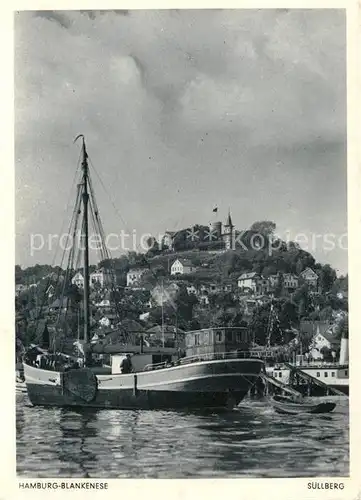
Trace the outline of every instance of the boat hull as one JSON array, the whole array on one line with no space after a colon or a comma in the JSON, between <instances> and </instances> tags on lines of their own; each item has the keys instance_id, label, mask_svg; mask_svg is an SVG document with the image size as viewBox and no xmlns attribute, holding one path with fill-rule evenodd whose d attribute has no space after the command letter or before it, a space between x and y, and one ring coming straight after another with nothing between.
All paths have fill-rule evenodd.
<instances>
[{"instance_id":1,"label":"boat hull","mask_svg":"<svg viewBox=\"0 0 361 500\"><path fill-rule=\"evenodd\" d=\"M32 405L53 406L78 406L102 408L135 409L205 409L230 408L239 404L256 381L264 363L258 360L235 359L237 360L220 360L197 362L164 369L121 375L123 374L84 376L85 370L74 370L65 373L43 370L24 364L24 372L28 395Z\"/></svg>"},{"instance_id":2,"label":"boat hull","mask_svg":"<svg viewBox=\"0 0 361 500\"><path fill-rule=\"evenodd\" d=\"M313 414L328 413L332 411L335 407L337 403L329 402L324 402L317 404L313 403L301 402L295 402L287 401L286 398L278 397L272 398L272 404L274 408L278 413L285 414L297 414L306 413Z\"/></svg>"}]
</instances>

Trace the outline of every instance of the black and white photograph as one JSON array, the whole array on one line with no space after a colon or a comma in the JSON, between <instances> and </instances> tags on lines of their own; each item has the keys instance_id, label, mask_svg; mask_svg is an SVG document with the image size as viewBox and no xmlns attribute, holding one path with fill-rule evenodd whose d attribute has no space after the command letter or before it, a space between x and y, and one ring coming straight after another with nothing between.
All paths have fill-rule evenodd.
<instances>
[{"instance_id":1,"label":"black and white photograph","mask_svg":"<svg viewBox=\"0 0 361 500\"><path fill-rule=\"evenodd\" d=\"M14 12L14 109L15 215L14 322L16 406L16 472L18 480L56 478L99 480L126 479L312 478L305 489L343 489L341 478L350 478L349 381L349 310L347 104L347 23L346 8L150 9L128 10L26 10Z\"/></svg>"}]
</instances>

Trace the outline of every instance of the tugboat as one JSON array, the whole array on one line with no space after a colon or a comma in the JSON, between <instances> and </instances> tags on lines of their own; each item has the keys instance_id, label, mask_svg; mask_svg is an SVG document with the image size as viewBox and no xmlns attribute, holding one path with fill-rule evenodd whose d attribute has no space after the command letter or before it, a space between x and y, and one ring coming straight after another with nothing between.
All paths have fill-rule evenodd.
<instances>
[{"instance_id":1,"label":"tugboat","mask_svg":"<svg viewBox=\"0 0 361 500\"><path fill-rule=\"evenodd\" d=\"M177 349L144 347L144 342L124 343L118 346L105 346L104 351L112 354L111 367L95 366L90 339L89 256L88 212L90 211L93 220L100 221L88 168L88 156L84 138L81 134L82 142L82 175L74 210L75 217L69 234L73 234L78 226L82 228L83 243L82 254L84 274L83 299L84 333L82 347L82 359L80 363L63 354L47 350L26 352L23 363L25 380L28 396L32 405L53 406L65 406L128 409L218 409L231 408L239 404L257 380L263 366L263 361L250 356L248 350L249 341L247 329L238 328L218 328L188 332L186 336L186 348L185 357L181 357ZM83 218L79 226L77 218L81 213ZM98 234L105 235L102 227ZM100 244L105 250L105 241Z\"/></svg>"}]
</instances>

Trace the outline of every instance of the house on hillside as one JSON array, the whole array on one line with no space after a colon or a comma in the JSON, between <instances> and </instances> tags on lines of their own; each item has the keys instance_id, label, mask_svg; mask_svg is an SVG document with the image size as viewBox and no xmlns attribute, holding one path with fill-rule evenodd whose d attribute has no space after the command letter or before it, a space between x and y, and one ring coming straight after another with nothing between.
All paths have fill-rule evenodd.
<instances>
[{"instance_id":1,"label":"house on hillside","mask_svg":"<svg viewBox=\"0 0 361 500\"><path fill-rule=\"evenodd\" d=\"M284 289L290 292L291 292L297 289L299 285L299 280L297 276L293 274L289 273L287 273L283 275L283 285Z\"/></svg>"},{"instance_id":2,"label":"house on hillside","mask_svg":"<svg viewBox=\"0 0 361 500\"><path fill-rule=\"evenodd\" d=\"M310 350L309 352L313 359L323 359L322 350L324 348L326 348L333 352L337 353L340 347L340 340L335 337L329 329L322 332L321 333L320 328L318 328L310 343Z\"/></svg>"},{"instance_id":3,"label":"house on hillside","mask_svg":"<svg viewBox=\"0 0 361 500\"><path fill-rule=\"evenodd\" d=\"M83 288L84 286L84 278L81 272L77 272L74 276L71 281L73 285L77 286L79 288Z\"/></svg>"},{"instance_id":4,"label":"house on hillside","mask_svg":"<svg viewBox=\"0 0 361 500\"><path fill-rule=\"evenodd\" d=\"M155 304L159 305L163 304L167 302L171 302L175 299L176 295L180 288L176 283L172 283L163 286L159 285L155 286L151 292L151 299Z\"/></svg>"},{"instance_id":5,"label":"house on hillside","mask_svg":"<svg viewBox=\"0 0 361 500\"><path fill-rule=\"evenodd\" d=\"M317 289L318 279L318 275L309 267L308 267L300 274L300 278L307 283L310 288Z\"/></svg>"},{"instance_id":6,"label":"house on hillside","mask_svg":"<svg viewBox=\"0 0 361 500\"><path fill-rule=\"evenodd\" d=\"M272 290L276 289L280 282L280 274L278 273L279 274L274 274L269 276L268 278L270 289L271 290Z\"/></svg>"},{"instance_id":7,"label":"house on hillside","mask_svg":"<svg viewBox=\"0 0 361 500\"><path fill-rule=\"evenodd\" d=\"M257 289L257 283L260 277L258 273L254 272L247 272L249 273L244 273L238 278L237 283L239 288L245 290L243 289L248 289L255 293L256 293Z\"/></svg>"},{"instance_id":8,"label":"house on hillside","mask_svg":"<svg viewBox=\"0 0 361 500\"><path fill-rule=\"evenodd\" d=\"M202 293L202 291L198 297L199 303L199 304L203 306L208 306L210 302L208 293Z\"/></svg>"},{"instance_id":9,"label":"house on hillside","mask_svg":"<svg viewBox=\"0 0 361 500\"><path fill-rule=\"evenodd\" d=\"M221 291L221 287L219 284L215 283L211 283L208 285L201 285L205 288L201 289L202 292L206 291L209 293L214 294L212 293L217 293Z\"/></svg>"},{"instance_id":10,"label":"house on hillside","mask_svg":"<svg viewBox=\"0 0 361 500\"><path fill-rule=\"evenodd\" d=\"M196 267L192 264L190 260L181 258L174 261L171 267L171 275L178 275L189 274L195 271Z\"/></svg>"},{"instance_id":11,"label":"house on hillside","mask_svg":"<svg viewBox=\"0 0 361 500\"><path fill-rule=\"evenodd\" d=\"M99 284L101 288L103 288L112 284L115 284L115 277L113 273L109 270L108 269L100 268L90 274L90 286L95 286L93 285Z\"/></svg>"},{"instance_id":12,"label":"house on hillside","mask_svg":"<svg viewBox=\"0 0 361 500\"><path fill-rule=\"evenodd\" d=\"M61 311L65 312L68 308L69 306L68 302L70 302L67 297L65 297L61 300L62 299L56 299L49 307L49 311L52 312L57 312Z\"/></svg>"},{"instance_id":13,"label":"house on hillside","mask_svg":"<svg viewBox=\"0 0 361 500\"><path fill-rule=\"evenodd\" d=\"M198 294L198 290L196 286L192 284L191 285L187 285L186 288L188 296L189 295L196 295Z\"/></svg>"},{"instance_id":14,"label":"house on hillside","mask_svg":"<svg viewBox=\"0 0 361 500\"><path fill-rule=\"evenodd\" d=\"M169 250L173 250L174 248L174 238L176 234L176 232L172 231L166 231L163 237L162 242L162 246L167 247L168 247Z\"/></svg>"},{"instance_id":15,"label":"house on hillside","mask_svg":"<svg viewBox=\"0 0 361 500\"><path fill-rule=\"evenodd\" d=\"M148 269L142 268L136 268L128 271L126 278L127 282L127 286L131 286L137 284L140 282L143 275L147 270Z\"/></svg>"},{"instance_id":16,"label":"house on hillside","mask_svg":"<svg viewBox=\"0 0 361 500\"><path fill-rule=\"evenodd\" d=\"M101 300L100 302L96 304L96 307L103 308L110 308L111 306L110 300L105 298L106 299Z\"/></svg>"},{"instance_id":17,"label":"house on hillside","mask_svg":"<svg viewBox=\"0 0 361 500\"><path fill-rule=\"evenodd\" d=\"M258 276L258 278L256 278L256 292L258 295L262 295L267 294L270 290L270 284L268 278L266 278L262 276Z\"/></svg>"}]
</instances>

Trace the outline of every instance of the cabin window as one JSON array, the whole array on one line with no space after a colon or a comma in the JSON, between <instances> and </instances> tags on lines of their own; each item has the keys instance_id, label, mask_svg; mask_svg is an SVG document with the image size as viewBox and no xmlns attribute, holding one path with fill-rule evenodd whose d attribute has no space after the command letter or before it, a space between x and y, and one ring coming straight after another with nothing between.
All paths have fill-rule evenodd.
<instances>
[{"instance_id":1,"label":"cabin window","mask_svg":"<svg viewBox=\"0 0 361 500\"><path fill-rule=\"evenodd\" d=\"M222 342L223 338L223 332L221 331L217 331L216 334L216 342Z\"/></svg>"},{"instance_id":2,"label":"cabin window","mask_svg":"<svg viewBox=\"0 0 361 500\"><path fill-rule=\"evenodd\" d=\"M317 372L316 376L319 377L320 377L320 372Z\"/></svg>"},{"instance_id":3,"label":"cabin window","mask_svg":"<svg viewBox=\"0 0 361 500\"><path fill-rule=\"evenodd\" d=\"M332 372L331 375L333 377L335 377L335 372Z\"/></svg>"},{"instance_id":4,"label":"cabin window","mask_svg":"<svg viewBox=\"0 0 361 500\"><path fill-rule=\"evenodd\" d=\"M199 341L199 335L197 335L199 334L195 335L194 340L195 340L194 344L198 346L199 344L200 346Z\"/></svg>"},{"instance_id":5,"label":"cabin window","mask_svg":"<svg viewBox=\"0 0 361 500\"><path fill-rule=\"evenodd\" d=\"M208 332L204 332L203 337L203 341L205 345L208 345L210 343L209 340L209 332L207 331Z\"/></svg>"},{"instance_id":6,"label":"cabin window","mask_svg":"<svg viewBox=\"0 0 361 500\"><path fill-rule=\"evenodd\" d=\"M345 376L348 376L348 370L345 370Z\"/></svg>"},{"instance_id":7,"label":"cabin window","mask_svg":"<svg viewBox=\"0 0 361 500\"><path fill-rule=\"evenodd\" d=\"M241 341L241 334L240 332L236 332L236 343L240 343Z\"/></svg>"},{"instance_id":8,"label":"cabin window","mask_svg":"<svg viewBox=\"0 0 361 500\"><path fill-rule=\"evenodd\" d=\"M283 377L282 376L282 372L279 372L279 378Z\"/></svg>"},{"instance_id":9,"label":"cabin window","mask_svg":"<svg viewBox=\"0 0 361 500\"><path fill-rule=\"evenodd\" d=\"M228 342L232 342L233 340L233 333L232 331L228 331L227 334L227 340Z\"/></svg>"},{"instance_id":10,"label":"cabin window","mask_svg":"<svg viewBox=\"0 0 361 500\"><path fill-rule=\"evenodd\" d=\"M324 377L328 377L328 372L324 372Z\"/></svg>"}]
</instances>

